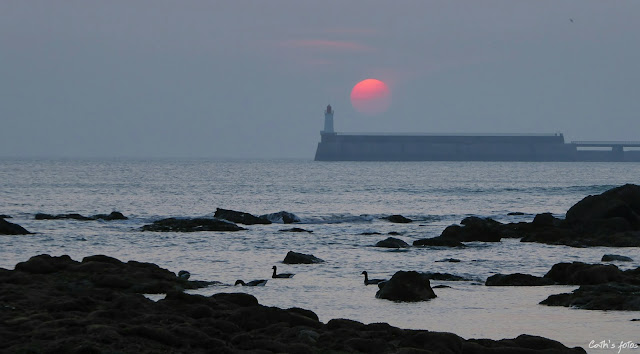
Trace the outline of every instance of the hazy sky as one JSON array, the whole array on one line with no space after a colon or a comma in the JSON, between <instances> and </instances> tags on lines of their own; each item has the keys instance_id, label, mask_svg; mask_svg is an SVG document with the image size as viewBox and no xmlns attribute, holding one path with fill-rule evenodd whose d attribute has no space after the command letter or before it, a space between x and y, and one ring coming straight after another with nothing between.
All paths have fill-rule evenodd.
<instances>
[{"instance_id":1,"label":"hazy sky","mask_svg":"<svg viewBox=\"0 0 640 354\"><path fill-rule=\"evenodd\" d=\"M1 0L0 5L0 156L125 157L299 157L312 159L323 125L323 111L328 102L335 108L335 130L347 132L540 133L564 132L566 140L640 140L640 0L504 1L165 1L59 1ZM349 101L350 89L360 80L372 77L386 81L392 90L392 104L386 113L370 117L356 112Z\"/></svg>"}]
</instances>

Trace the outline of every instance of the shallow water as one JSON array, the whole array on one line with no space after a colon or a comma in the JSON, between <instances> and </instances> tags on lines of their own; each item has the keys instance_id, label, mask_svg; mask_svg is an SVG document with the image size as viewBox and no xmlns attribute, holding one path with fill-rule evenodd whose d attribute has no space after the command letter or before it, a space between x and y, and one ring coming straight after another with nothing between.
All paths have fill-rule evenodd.
<instances>
[{"instance_id":1,"label":"shallow water","mask_svg":"<svg viewBox=\"0 0 640 354\"><path fill-rule=\"evenodd\" d=\"M179 160L0 160L0 213L14 216L13 221L38 234L27 236L0 236L0 267L10 268L36 254L68 255L77 260L92 254L106 254L124 260L150 261L175 272L184 268L192 273L192 279L217 280L230 285L237 280L269 279L266 287L215 286L194 292L208 295L218 292L247 291L265 305L287 308L295 306L314 310L325 323L332 318L349 318L364 322L386 322L399 327L452 332L467 338L509 338L524 333L554 338L569 346L588 347L590 340L640 341L640 322L629 321L640 316L638 312L588 311L537 305L549 295L571 291L577 287L565 286L493 288L481 285L491 274L520 272L543 276L555 263L569 261L598 262L605 252L630 256L636 261L616 263L623 270L640 266L640 253L637 248L576 248L525 243L510 239L499 243L470 243L466 249L412 248L402 252L371 247L390 231L401 232L400 238L409 243L420 238L437 236L448 225L459 222L468 215L489 216L503 222L530 221L536 213L551 212L558 216L584 197L626 183L640 183L640 163L616 163L359 162L355 163L326 163L300 160L236 161ZM260 214L286 210L303 218L300 226L314 233L282 233L283 225L255 225L242 232L157 233L137 231L143 225L159 218L175 216L212 216L218 207ZM422 303L396 303L374 298L376 286L363 286L361 272L366 269L372 278L387 278L399 270L446 272L474 279L463 282L432 281L432 285L445 284L452 288L435 289L438 298ZM36 212L96 214L122 211L131 220L117 221L33 220ZM281 265L287 250L313 254L327 261L316 265ZM398 213L417 220L410 224L392 224L379 217ZM279 272L297 273L293 279L270 279L272 266L278 265ZM460 263L434 262L444 258L460 258ZM521 216L507 216L514 211L525 213ZM361 235L365 232L377 232L381 235Z\"/></svg>"}]
</instances>

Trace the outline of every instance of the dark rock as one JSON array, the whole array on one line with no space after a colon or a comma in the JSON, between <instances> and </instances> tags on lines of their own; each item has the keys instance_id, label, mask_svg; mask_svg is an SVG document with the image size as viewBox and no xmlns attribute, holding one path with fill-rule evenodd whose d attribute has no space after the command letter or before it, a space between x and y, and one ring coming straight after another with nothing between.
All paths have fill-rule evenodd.
<instances>
[{"instance_id":1,"label":"dark rock","mask_svg":"<svg viewBox=\"0 0 640 354\"><path fill-rule=\"evenodd\" d=\"M213 217L226 220L236 223L248 225L261 224L271 224L272 222L266 219L258 217L248 213L230 210L225 209L217 208Z\"/></svg>"},{"instance_id":2,"label":"dark rock","mask_svg":"<svg viewBox=\"0 0 640 354\"><path fill-rule=\"evenodd\" d=\"M502 237L521 237L521 242L536 242L550 244L566 245L574 247L592 247L596 246L617 247L640 247L640 202L637 198L640 194L640 186L629 184L606 191L599 195L590 195L574 205L567 211L565 220L556 218L548 213L538 214L532 223L523 223L507 224L501 227Z\"/></svg>"},{"instance_id":3,"label":"dark rock","mask_svg":"<svg viewBox=\"0 0 640 354\"><path fill-rule=\"evenodd\" d=\"M511 216L521 216L526 214L522 212L521 212L510 212L506 215Z\"/></svg>"},{"instance_id":4,"label":"dark rock","mask_svg":"<svg viewBox=\"0 0 640 354\"><path fill-rule=\"evenodd\" d=\"M472 279L469 279L459 276L447 273L429 272L420 273L425 276L429 279L431 280L450 281L469 281Z\"/></svg>"},{"instance_id":5,"label":"dark rock","mask_svg":"<svg viewBox=\"0 0 640 354\"><path fill-rule=\"evenodd\" d=\"M613 282L593 285L583 285L578 289L570 293L552 295L539 304L551 306L560 306L592 310L640 311L640 286L636 285Z\"/></svg>"},{"instance_id":6,"label":"dark rock","mask_svg":"<svg viewBox=\"0 0 640 354\"><path fill-rule=\"evenodd\" d=\"M406 242L400 239L390 237L386 239L381 241L380 241L375 244L375 247L392 248L405 248L410 247Z\"/></svg>"},{"instance_id":7,"label":"dark rock","mask_svg":"<svg viewBox=\"0 0 640 354\"><path fill-rule=\"evenodd\" d=\"M397 214L386 217L381 218L389 221L393 223L410 223L413 221L412 220L401 215L400 215Z\"/></svg>"},{"instance_id":8,"label":"dark rock","mask_svg":"<svg viewBox=\"0 0 640 354\"><path fill-rule=\"evenodd\" d=\"M408 301L406 302L423 301L437 297L431 288L429 280L427 276L414 271L397 271L392 277L381 289L377 291L376 298L398 301Z\"/></svg>"},{"instance_id":9,"label":"dark rock","mask_svg":"<svg viewBox=\"0 0 640 354\"><path fill-rule=\"evenodd\" d=\"M633 259L629 257L620 255L606 254L602 257L601 261L605 262L618 261L633 261Z\"/></svg>"},{"instance_id":10,"label":"dark rock","mask_svg":"<svg viewBox=\"0 0 640 354\"><path fill-rule=\"evenodd\" d=\"M443 259L435 261L436 262L450 262L455 263L462 262L458 259L452 258L445 258L447 259Z\"/></svg>"},{"instance_id":11,"label":"dark rock","mask_svg":"<svg viewBox=\"0 0 640 354\"><path fill-rule=\"evenodd\" d=\"M11 216L4 214L0 214L0 219L3 219L12 218Z\"/></svg>"},{"instance_id":12,"label":"dark rock","mask_svg":"<svg viewBox=\"0 0 640 354\"><path fill-rule=\"evenodd\" d=\"M559 284L574 285L588 285L605 283L609 282L622 281L626 276L616 265L588 264L580 262L572 263L559 263L554 265L551 269L544 277L550 279Z\"/></svg>"},{"instance_id":13,"label":"dark rock","mask_svg":"<svg viewBox=\"0 0 640 354\"><path fill-rule=\"evenodd\" d=\"M302 220L299 217L292 213L284 211L268 214L260 215L259 218L268 220L273 223L282 223L287 224L299 222Z\"/></svg>"},{"instance_id":14,"label":"dark rock","mask_svg":"<svg viewBox=\"0 0 640 354\"><path fill-rule=\"evenodd\" d=\"M313 233L313 231L300 228L296 227L288 229L282 229L278 231L283 232L290 232L299 233L304 232L309 233Z\"/></svg>"},{"instance_id":15,"label":"dark rock","mask_svg":"<svg viewBox=\"0 0 640 354\"><path fill-rule=\"evenodd\" d=\"M639 215L640 211L640 186L629 184L619 187L611 189L599 195L591 195L586 197L572 207L567 211L565 220L572 225L581 225L589 222L593 220L604 219L615 217L625 218L636 231L640 225Z\"/></svg>"},{"instance_id":16,"label":"dark rock","mask_svg":"<svg viewBox=\"0 0 640 354\"><path fill-rule=\"evenodd\" d=\"M235 231L246 230L229 221L212 218L198 218L188 219L168 218L156 221L151 224L145 225L140 229L144 231L175 232L186 232L209 231Z\"/></svg>"},{"instance_id":17,"label":"dark rock","mask_svg":"<svg viewBox=\"0 0 640 354\"><path fill-rule=\"evenodd\" d=\"M381 235L381 233L379 232L363 232L359 235Z\"/></svg>"},{"instance_id":18,"label":"dark rock","mask_svg":"<svg viewBox=\"0 0 640 354\"><path fill-rule=\"evenodd\" d=\"M509 274L508 275L498 274L493 275L487 278L485 285L488 286L541 286L552 285L556 283L550 278L538 277L532 275L519 273Z\"/></svg>"},{"instance_id":19,"label":"dark rock","mask_svg":"<svg viewBox=\"0 0 640 354\"><path fill-rule=\"evenodd\" d=\"M402 233L394 231L390 231L392 232L388 232L387 234L393 236L398 236L402 235Z\"/></svg>"},{"instance_id":20,"label":"dark rock","mask_svg":"<svg viewBox=\"0 0 640 354\"><path fill-rule=\"evenodd\" d=\"M20 235L31 234L31 233L21 226L7 221L2 218L0 218L0 234L3 235Z\"/></svg>"},{"instance_id":21,"label":"dark rock","mask_svg":"<svg viewBox=\"0 0 640 354\"><path fill-rule=\"evenodd\" d=\"M460 242L471 242L475 241L486 242L498 242L502 239L501 228L502 224L490 218L485 219L471 216L466 218L461 221L462 227L458 225L452 225L446 228L439 237Z\"/></svg>"},{"instance_id":22,"label":"dark rock","mask_svg":"<svg viewBox=\"0 0 640 354\"><path fill-rule=\"evenodd\" d=\"M308 264L323 263L323 260L314 256L310 254L305 254L289 251L285 257L283 263L288 264Z\"/></svg>"},{"instance_id":23,"label":"dark rock","mask_svg":"<svg viewBox=\"0 0 640 354\"><path fill-rule=\"evenodd\" d=\"M109 214L101 214L93 215L92 218L94 219L98 219L107 221L118 220L128 220L128 218L121 213L116 211L114 211Z\"/></svg>"},{"instance_id":24,"label":"dark rock","mask_svg":"<svg viewBox=\"0 0 640 354\"><path fill-rule=\"evenodd\" d=\"M550 213L540 213L542 214L537 214L532 222L533 226L540 227L552 227L561 225L562 220L556 218Z\"/></svg>"},{"instance_id":25,"label":"dark rock","mask_svg":"<svg viewBox=\"0 0 640 354\"><path fill-rule=\"evenodd\" d=\"M465 245L458 241L453 240L445 238L440 236L438 237L421 239L413 242L413 246L423 246L444 247L465 247Z\"/></svg>"}]
</instances>

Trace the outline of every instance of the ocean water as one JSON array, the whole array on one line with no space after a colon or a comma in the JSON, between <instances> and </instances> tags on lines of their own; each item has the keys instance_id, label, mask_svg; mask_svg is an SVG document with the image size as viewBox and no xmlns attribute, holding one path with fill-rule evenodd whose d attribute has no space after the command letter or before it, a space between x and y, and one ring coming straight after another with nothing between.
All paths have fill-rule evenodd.
<instances>
[{"instance_id":1,"label":"ocean water","mask_svg":"<svg viewBox=\"0 0 640 354\"><path fill-rule=\"evenodd\" d=\"M188 270L196 280L216 280L231 285L237 280L269 279L265 287L212 286L192 292L207 295L219 292L246 292L256 296L261 304L285 308L297 306L315 311L324 323L333 318L348 318L366 323L385 322L398 327L453 332L465 338L511 338L524 333L552 338L570 346L581 346L590 352L608 352L589 348L590 341L640 342L640 322L629 321L640 316L639 312L591 311L538 305L549 295L573 291L577 286L515 287L485 287L484 282L491 274L520 272L543 276L554 263L576 261L596 263L607 253L631 256L635 261L616 264L624 270L640 266L639 248L576 248L527 243L512 238L499 243L469 243L465 249L413 248L399 251L372 247L394 230L410 245L416 239L438 236L447 225L458 223L467 216L491 217L502 222L531 221L536 213L550 212L562 218L568 208L583 198L626 183L640 184L640 163L395 162L317 162L305 160L88 160L4 159L0 161L0 212L36 234L24 236L0 236L0 267L12 269L16 264L38 254L69 255L77 261L88 255L105 254L123 260L147 261L173 271ZM287 210L303 219L299 226L314 233L287 233L279 231L292 225L254 225L241 232L156 233L138 231L141 226L161 218L212 216L217 207L261 214ZM435 289L438 298L421 303L398 303L374 298L377 287L363 285L362 271L367 270L372 278L389 278L398 270L444 272L467 277L471 281L456 282L432 281L432 286L442 284L451 288ZM131 219L123 221L34 220L34 213L79 213L86 216L118 210ZM287 265L281 263L288 250L313 254L327 262L313 265ZM379 218L398 213L415 220L409 224L393 224ZM272 265L282 272L296 273L293 279L270 279ZM460 263L435 262L444 258L460 258ZM508 212L521 212L525 215L509 216Z\"/></svg>"}]
</instances>

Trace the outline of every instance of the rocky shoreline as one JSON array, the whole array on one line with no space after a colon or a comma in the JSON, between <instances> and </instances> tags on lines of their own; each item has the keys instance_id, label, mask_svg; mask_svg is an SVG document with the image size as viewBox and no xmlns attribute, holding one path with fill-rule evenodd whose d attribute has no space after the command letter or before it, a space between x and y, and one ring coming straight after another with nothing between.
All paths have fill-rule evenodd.
<instances>
[{"instance_id":1,"label":"rocky shoreline","mask_svg":"<svg viewBox=\"0 0 640 354\"><path fill-rule=\"evenodd\" d=\"M242 293L223 293L207 296L187 294L182 290L212 285L214 283L188 280L154 264L131 261L125 263L103 255L86 257L78 263L67 256L54 257L39 255L17 264L14 270L0 269L0 351L32 353L104 353L125 352L148 353L168 352L177 353L339 353L343 352L390 353L584 353L583 348L568 348L558 342L537 336L521 335L516 338L499 340L479 339L464 339L453 333L401 329L382 323L365 324L347 319L335 319L323 324L312 311L296 308L282 309L260 305L254 296ZM166 298L155 302L142 295L146 293L166 293Z\"/></svg>"}]
</instances>

